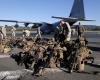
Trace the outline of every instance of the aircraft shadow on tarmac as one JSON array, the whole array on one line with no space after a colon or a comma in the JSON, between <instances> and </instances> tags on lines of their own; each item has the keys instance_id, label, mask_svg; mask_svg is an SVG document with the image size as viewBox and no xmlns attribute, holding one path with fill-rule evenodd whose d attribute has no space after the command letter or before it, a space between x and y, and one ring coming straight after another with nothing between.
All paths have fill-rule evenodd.
<instances>
[{"instance_id":1,"label":"aircraft shadow on tarmac","mask_svg":"<svg viewBox=\"0 0 100 80\"><path fill-rule=\"evenodd\" d=\"M98 47L88 46L88 48L94 51L96 51L100 52L100 47Z\"/></svg>"}]
</instances>

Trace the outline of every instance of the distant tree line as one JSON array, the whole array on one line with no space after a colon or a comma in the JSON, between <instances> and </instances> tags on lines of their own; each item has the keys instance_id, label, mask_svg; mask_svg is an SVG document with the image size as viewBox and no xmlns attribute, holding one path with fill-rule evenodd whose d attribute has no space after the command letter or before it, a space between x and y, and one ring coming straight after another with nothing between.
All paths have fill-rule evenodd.
<instances>
[{"instance_id":1,"label":"distant tree line","mask_svg":"<svg viewBox=\"0 0 100 80\"><path fill-rule=\"evenodd\" d=\"M93 28L89 28L86 30L98 31L100 31L100 26L97 26Z\"/></svg>"},{"instance_id":2,"label":"distant tree line","mask_svg":"<svg viewBox=\"0 0 100 80\"><path fill-rule=\"evenodd\" d=\"M85 29L88 31L100 31L100 26L90 25L84 25Z\"/></svg>"}]
</instances>

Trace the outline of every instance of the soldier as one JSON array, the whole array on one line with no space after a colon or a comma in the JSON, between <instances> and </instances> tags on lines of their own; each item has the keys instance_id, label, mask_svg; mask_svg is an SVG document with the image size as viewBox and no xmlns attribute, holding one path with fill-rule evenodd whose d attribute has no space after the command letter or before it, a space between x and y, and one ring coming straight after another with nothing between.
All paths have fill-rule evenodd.
<instances>
[{"instance_id":1,"label":"soldier","mask_svg":"<svg viewBox=\"0 0 100 80\"><path fill-rule=\"evenodd\" d=\"M3 34L1 30L0 31L0 44L2 44L3 36Z\"/></svg>"},{"instance_id":2,"label":"soldier","mask_svg":"<svg viewBox=\"0 0 100 80\"><path fill-rule=\"evenodd\" d=\"M80 23L80 21L78 26L76 26L77 30L78 37L82 37L85 30L84 28Z\"/></svg>"},{"instance_id":3,"label":"soldier","mask_svg":"<svg viewBox=\"0 0 100 80\"><path fill-rule=\"evenodd\" d=\"M24 29L23 32L22 36L24 39L26 34Z\"/></svg>"},{"instance_id":4,"label":"soldier","mask_svg":"<svg viewBox=\"0 0 100 80\"><path fill-rule=\"evenodd\" d=\"M86 46L86 42L84 37L79 37L79 39L77 39L75 44L77 44L75 47L75 48L72 55L71 54L70 60L70 64L71 62L70 67L71 67L70 72L74 71L73 70L73 69L79 72L83 72L84 70L84 62L87 57L88 57L91 52L91 50L89 50Z\"/></svg>"},{"instance_id":5,"label":"soldier","mask_svg":"<svg viewBox=\"0 0 100 80\"><path fill-rule=\"evenodd\" d=\"M31 52L24 52L25 55L23 57L23 62L25 66L26 69L29 69L30 68L29 64L32 64L33 56L29 53Z\"/></svg>"},{"instance_id":6,"label":"soldier","mask_svg":"<svg viewBox=\"0 0 100 80\"><path fill-rule=\"evenodd\" d=\"M84 36L82 37L83 36L80 37L79 35L79 37L75 42L78 47L86 46L88 43L88 42Z\"/></svg>"},{"instance_id":7,"label":"soldier","mask_svg":"<svg viewBox=\"0 0 100 80\"><path fill-rule=\"evenodd\" d=\"M59 40L59 27L57 27L56 31L55 29L54 38L57 43Z\"/></svg>"},{"instance_id":8,"label":"soldier","mask_svg":"<svg viewBox=\"0 0 100 80\"><path fill-rule=\"evenodd\" d=\"M56 47L57 52L56 59L56 63L57 67L62 67L64 65L62 65L64 58L64 51L67 51L66 47L59 45Z\"/></svg>"},{"instance_id":9,"label":"soldier","mask_svg":"<svg viewBox=\"0 0 100 80\"><path fill-rule=\"evenodd\" d=\"M29 30L25 30L26 34L26 37L29 37L30 35L30 31Z\"/></svg>"},{"instance_id":10,"label":"soldier","mask_svg":"<svg viewBox=\"0 0 100 80\"><path fill-rule=\"evenodd\" d=\"M54 61L52 60L54 59L51 60L52 57L53 59L53 49L54 46L52 41L50 41L52 40L48 41L48 46L45 53L46 61L46 67L51 67L51 68L55 66L54 65L50 63L55 63L50 61ZM53 66L51 66L51 65L52 65Z\"/></svg>"},{"instance_id":11,"label":"soldier","mask_svg":"<svg viewBox=\"0 0 100 80\"><path fill-rule=\"evenodd\" d=\"M23 30L23 37L29 37L30 35L30 31L28 30Z\"/></svg>"},{"instance_id":12,"label":"soldier","mask_svg":"<svg viewBox=\"0 0 100 80\"><path fill-rule=\"evenodd\" d=\"M71 39L71 28L68 22L61 21L60 25L62 30L62 32L65 36L65 42L72 40Z\"/></svg>"},{"instance_id":13,"label":"soldier","mask_svg":"<svg viewBox=\"0 0 100 80\"><path fill-rule=\"evenodd\" d=\"M1 30L0 31L0 52L3 52L4 47L3 47L2 43L3 45L3 34Z\"/></svg>"},{"instance_id":14,"label":"soldier","mask_svg":"<svg viewBox=\"0 0 100 80\"><path fill-rule=\"evenodd\" d=\"M37 50L35 51L34 58L34 64L33 62L34 72L33 71L32 75L41 75L42 72L41 72L44 67L45 64L44 63L43 54L44 56L45 48L40 46L39 46Z\"/></svg>"},{"instance_id":15,"label":"soldier","mask_svg":"<svg viewBox=\"0 0 100 80\"><path fill-rule=\"evenodd\" d=\"M6 38L6 29L7 25L6 25L2 27L2 32L5 40Z\"/></svg>"},{"instance_id":16,"label":"soldier","mask_svg":"<svg viewBox=\"0 0 100 80\"><path fill-rule=\"evenodd\" d=\"M35 39L40 38L41 39L42 38L41 35L40 27L38 27L37 32L37 36L36 34Z\"/></svg>"},{"instance_id":17,"label":"soldier","mask_svg":"<svg viewBox=\"0 0 100 80\"><path fill-rule=\"evenodd\" d=\"M12 38L15 38L16 34L15 31L16 29L13 25L11 30L12 32Z\"/></svg>"}]
</instances>

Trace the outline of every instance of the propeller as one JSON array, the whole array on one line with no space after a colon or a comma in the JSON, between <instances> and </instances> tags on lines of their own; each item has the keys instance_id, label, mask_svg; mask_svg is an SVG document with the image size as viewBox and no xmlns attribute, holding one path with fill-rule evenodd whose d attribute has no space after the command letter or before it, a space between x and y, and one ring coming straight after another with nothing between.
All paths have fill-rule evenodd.
<instances>
[{"instance_id":1,"label":"propeller","mask_svg":"<svg viewBox=\"0 0 100 80\"><path fill-rule=\"evenodd\" d=\"M32 26L32 28L39 28L37 27L42 26L42 24L40 23L34 23Z\"/></svg>"},{"instance_id":2,"label":"propeller","mask_svg":"<svg viewBox=\"0 0 100 80\"><path fill-rule=\"evenodd\" d=\"M25 27L29 27L27 26L31 23L24 23Z\"/></svg>"},{"instance_id":3,"label":"propeller","mask_svg":"<svg viewBox=\"0 0 100 80\"><path fill-rule=\"evenodd\" d=\"M19 26L17 22L14 26L16 28L20 27Z\"/></svg>"}]
</instances>

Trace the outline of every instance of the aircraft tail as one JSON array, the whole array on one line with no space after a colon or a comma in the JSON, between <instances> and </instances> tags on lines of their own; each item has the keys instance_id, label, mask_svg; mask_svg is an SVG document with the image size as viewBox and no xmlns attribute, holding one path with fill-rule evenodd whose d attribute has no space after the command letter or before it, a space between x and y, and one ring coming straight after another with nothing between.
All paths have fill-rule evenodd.
<instances>
[{"instance_id":1,"label":"aircraft tail","mask_svg":"<svg viewBox=\"0 0 100 80\"><path fill-rule=\"evenodd\" d=\"M74 0L73 6L69 17L74 18L81 19L85 19L85 18L84 5L83 0Z\"/></svg>"},{"instance_id":2,"label":"aircraft tail","mask_svg":"<svg viewBox=\"0 0 100 80\"><path fill-rule=\"evenodd\" d=\"M83 0L74 0L74 2L70 13L69 18L59 17L52 16L52 18L62 19L68 21L74 21L72 20L76 21L79 20L77 21L81 20L85 20L85 16L84 5Z\"/></svg>"}]
</instances>

